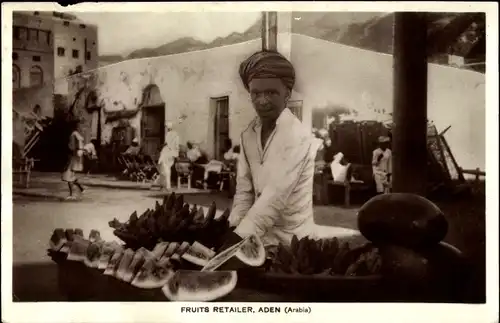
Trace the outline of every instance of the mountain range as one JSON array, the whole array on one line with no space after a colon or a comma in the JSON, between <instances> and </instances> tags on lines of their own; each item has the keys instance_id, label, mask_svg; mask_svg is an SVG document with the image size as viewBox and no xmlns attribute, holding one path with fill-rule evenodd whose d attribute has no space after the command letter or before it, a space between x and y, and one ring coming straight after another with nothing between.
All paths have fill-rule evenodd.
<instances>
[{"instance_id":1,"label":"mountain range","mask_svg":"<svg viewBox=\"0 0 500 323\"><path fill-rule=\"evenodd\" d=\"M292 32L299 34L383 53L392 54L393 48L392 38L394 23L394 13L346 12L293 12ZM471 67L484 73L485 49L485 13L441 13L433 12L425 14L428 21L428 56L430 61L441 63L447 63L442 60L443 55L450 54L465 57L467 61L481 63ZM234 32L225 37L219 37L209 43L189 37L184 37L154 48L142 48L132 51L128 56L114 55L106 55L98 57L102 66L128 59L152 57L199 50L239 43L259 38L261 34L261 23L259 19L243 33Z\"/></svg>"}]
</instances>

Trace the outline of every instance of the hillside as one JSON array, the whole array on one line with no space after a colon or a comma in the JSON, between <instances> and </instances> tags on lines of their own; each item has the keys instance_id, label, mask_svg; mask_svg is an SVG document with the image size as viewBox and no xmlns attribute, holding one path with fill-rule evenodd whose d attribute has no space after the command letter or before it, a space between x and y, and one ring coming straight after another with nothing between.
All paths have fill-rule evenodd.
<instances>
[{"instance_id":1,"label":"hillside","mask_svg":"<svg viewBox=\"0 0 500 323\"><path fill-rule=\"evenodd\" d=\"M345 12L293 12L292 32L339 43L384 53L392 54L393 13L373 13L365 12L361 13ZM428 54L431 61L439 62L440 54L452 54L465 57L474 62L485 62L485 13L426 13L429 20L429 43ZM190 37L181 38L155 48L144 48L135 50L126 57L116 55L100 56L100 65L105 65L127 59L160 56L205 49L248 41L260 37L261 23L259 19L243 33L233 33L225 37L220 37L209 43L204 42ZM484 71L484 65L478 69Z\"/></svg>"}]
</instances>

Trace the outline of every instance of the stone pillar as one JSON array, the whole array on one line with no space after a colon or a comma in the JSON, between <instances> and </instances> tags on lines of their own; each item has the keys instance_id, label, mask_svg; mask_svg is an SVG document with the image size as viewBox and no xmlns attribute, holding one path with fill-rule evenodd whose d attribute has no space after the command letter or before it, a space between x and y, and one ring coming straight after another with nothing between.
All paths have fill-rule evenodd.
<instances>
[{"instance_id":1,"label":"stone pillar","mask_svg":"<svg viewBox=\"0 0 500 323\"><path fill-rule=\"evenodd\" d=\"M427 57L426 53L427 45L427 25L423 13L400 12L395 14L394 41L394 102L393 119L394 123L393 138L393 192L404 192L425 195L427 179Z\"/></svg>"}]
</instances>

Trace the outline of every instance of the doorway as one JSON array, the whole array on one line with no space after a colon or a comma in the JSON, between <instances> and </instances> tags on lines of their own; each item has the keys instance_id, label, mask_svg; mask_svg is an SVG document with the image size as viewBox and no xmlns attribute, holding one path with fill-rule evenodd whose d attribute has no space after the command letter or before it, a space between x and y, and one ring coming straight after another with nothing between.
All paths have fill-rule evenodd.
<instances>
[{"instance_id":1,"label":"doorway","mask_svg":"<svg viewBox=\"0 0 500 323\"><path fill-rule=\"evenodd\" d=\"M226 143L229 138L229 97L227 96L212 99L215 107L214 130L214 155L215 159L219 160L223 160L223 156L225 152L226 148Z\"/></svg>"},{"instance_id":2,"label":"doorway","mask_svg":"<svg viewBox=\"0 0 500 323\"><path fill-rule=\"evenodd\" d=\"M144 153L149 155L155 160L159 157L159 153L164 143L165 133L165 104L163 101L158 87L154 84L146 87L143 92L142 102L140 106L142 111L141 122L141 143Z\"/></svg>"}]
</instances>

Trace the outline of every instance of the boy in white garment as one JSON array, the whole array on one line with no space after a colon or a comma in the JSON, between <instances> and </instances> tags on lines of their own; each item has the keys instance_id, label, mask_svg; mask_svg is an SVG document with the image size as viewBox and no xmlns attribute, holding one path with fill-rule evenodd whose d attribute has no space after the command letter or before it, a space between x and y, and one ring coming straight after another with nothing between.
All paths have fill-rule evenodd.
<instances>
[{"instance_id":1,"label":"boy in white garment","mask_svg":"<svg viewBox=\"0 0 500 323\"><path fill-rule=\"evenodd\" d=\"M313 197L312 193L315 159L317 148L310 131L293 114L286 106L295 82L294 68L288 60L277 52L258 52L250 57L241 64L239 73L244 85L250 94L257 116L242 133L237 171L237 186L230 218L231 225L236 227L228 241L235 241L253 234L260 236L266 245L282 243L288 245L294 235L301 237L314 234L316 230L313 218ZM337 230L341 235L344 230Z\"/></svg>"}]
</instances>

